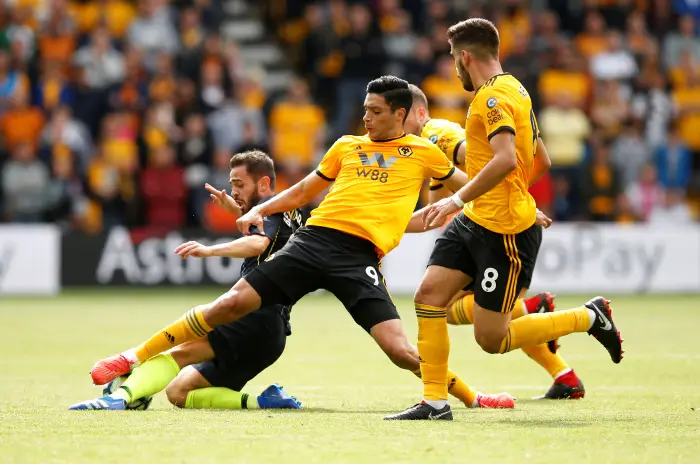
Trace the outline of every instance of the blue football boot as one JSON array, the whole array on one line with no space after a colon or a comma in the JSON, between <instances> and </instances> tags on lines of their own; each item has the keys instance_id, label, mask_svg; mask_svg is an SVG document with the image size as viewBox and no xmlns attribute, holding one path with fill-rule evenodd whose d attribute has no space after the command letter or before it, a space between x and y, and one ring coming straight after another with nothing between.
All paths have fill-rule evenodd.
<instances>
[{"instance_id":1,"label":"blue football boot","mask_svg":"<svg viewBox=\"0 0 700 464\"><path fill-rule=\"evenodd\" d=\"M290 396L284 391L282 387L276 384L273 384L263 391L257 398L258 404L261 409L302 409L302 404L294 397Z\"/></svg>"}]
</instances>

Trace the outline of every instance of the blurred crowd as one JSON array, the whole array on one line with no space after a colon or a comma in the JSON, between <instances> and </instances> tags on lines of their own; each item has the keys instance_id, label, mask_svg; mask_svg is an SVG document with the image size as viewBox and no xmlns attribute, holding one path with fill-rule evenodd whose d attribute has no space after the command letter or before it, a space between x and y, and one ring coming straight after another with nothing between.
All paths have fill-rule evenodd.
<instances>
[{"instance_id":1,"label":"blurred crowd","mask_svg":"<svg viewBox=\"0 0 700 464\"><path fill-rule=\"evenodd\" d=\"M504 70L518 77L531 92L539 124L553 163L553 170L531 189L540 208L559 220L689 222L697 216L700 162L700 2L691 0L565 0L521 1L378 0L365 2L287 0L285 13L271 12L270 21L282 39L296 54L298 70L313 85L318 103L331 115L335 135L354 129L364 82L381 73L395 73L422 87L429 99L431 116L463 123L470 98L459 85L445 37L446 28L461 18L480 16L494 20L501 34L501 58Z\"/></svg>"},{"instance_id":2,"label":"blurred crowd","mask_svg":"<svg viewBox=\"0 0 700 464\"><path fill-rule=\"evenodd\" d=\"M541 131L553 162L552 172L531 189L540 208L558 220L689 223L697 217L700 176L700 8L698 0L498 0L285 0L254 3L268 31L268 40L279 44L296 75L281 92L265 92L265 70L243 64L239 44L223 40L219 32L224 11L218 0L6 0L0 10L0 219L13 222L52 222L93 233L117 225L166 229L201 226L220 233L235 227L229 217L213 206L202 186L206 181L221 189L228 185L228 161L232 153L256 147L270 152L279 168L278 191L311 172L329 143L344 133L362 133L361 114L366 82L384 73L396 74L420 86L429 98L431 116L463 123L470 98L457 79L445 35L446 28L458 20L475 15L492 19L500 29L502 66L530 89Z\"/></svg>"}]
</instances>

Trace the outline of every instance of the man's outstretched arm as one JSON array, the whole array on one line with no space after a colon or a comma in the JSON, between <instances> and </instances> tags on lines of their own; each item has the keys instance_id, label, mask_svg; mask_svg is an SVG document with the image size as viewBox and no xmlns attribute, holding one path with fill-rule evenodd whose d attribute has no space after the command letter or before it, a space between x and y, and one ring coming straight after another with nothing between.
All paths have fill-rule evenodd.
<instances>
[{"instance_id":1,"label":"man's outstretched arm","mask_svg":"<svg viewBox=\"0 0 700 464\"><path fill-rule=\"evenodd\" d=\"M258 213L262 216L268 216L277 213L290 211L305 205L331 185L333 180L324 179L319 172L315 171L306 176L306 177L296 184L277 195L270 200L256 207Z\"/></svg>"}]
</instances>

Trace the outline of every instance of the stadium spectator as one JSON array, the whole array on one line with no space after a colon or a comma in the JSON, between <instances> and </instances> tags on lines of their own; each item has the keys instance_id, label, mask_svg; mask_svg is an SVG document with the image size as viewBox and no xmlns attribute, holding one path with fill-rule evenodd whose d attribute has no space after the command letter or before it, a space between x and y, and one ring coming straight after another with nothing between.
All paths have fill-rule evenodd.
<instances>
[{"instance_id":1,"label":"stadium spectator","mask_svg":"<svg viewBox=\"0 0 700 464\"><path fill-rule=\"evenodd\" d=\"M44 164L36 158L32 144L24 140L13 145L10 160L3 165L1 180L3 195L4 214L5 218L14 222L41 222L43 213L47 205L46 187L50 179L50 173Z\"/></svg>"},{"instance_id":2,"label":"stadium spectator","mask_svg":"<svg viewBox=\"0 0 700 464\"><path fill-rule=\"evenodd\" d=\"M58 0L53 2L48 13L41 22L41 32L38 43L38 49L42 60L55 60L64 63L70 61L77 44L77 38L75 34L75 24L69 16L64 0Z\"/></svg>"},{"instance_id":3,"label":"stadium spectator","mask_svg":"<svg viewBox=\"0 0 700 464\"><path fill-rule=\"evenodd\" d=\"M386 58L381 36L377 27L373 22L369 9L365 5L355 4L349 8L350 28L349 34L341 39L340 49L344 57L344 66L337 85L336 98L336 110L335 127L336 139L349 132L354 133L356 128L350 127L354 117L358 112L358 103L364 100L367 83L375 77L383 74Z\"/></svg>"},{"instance_id":4,"label":"stadium spectator","mask_svg":"<svg viewBox=\"0 0 700 464\"><path fill-rule=\"evenodd\" d=\"M658 147L655 153L655 163L660 183L667 189L674 189L685 190L689 184L692 171L692 154L686 145L682 142L678 129L674 126L666 143Z\"/></svg>"},{"instance_id":5,"label":"stadium spectator","mask_svg":"<svg viewBox=\"0 0 700 464\"><path fill-rule=\"evenodd\" d=\"M638 179L631 183L626 191L626 196L629 198L632 209L638 217L644 221L648 220L653 210L662 206L663 200L663 190L658 181L656 169L653 164L644 164L639 171Z\"/></svg>"},{"instance_id":6,"label":"stadium spectator","mask_svg":"<svg viewBox=\"0 0 700 464\"><path fill-rule=\"evenodd\" d=\"M498 16L496 23L498 28L501 42L500 47L501 60L507 58L512 52L516 43L520 40L528 41L531 34L531 16L529 10L524 7L522 0L505 0L503 8Z\"/></svg>"},{"instance_id":7,"label":"stadium spectator","mask_svg":"<svg viewBox=\"0 0 700 464\"><path fill-rule=\"evenodd\" d=\"M112 45L109 33L106 28L96 28L91 35L90 43L82 47L77 51L74 61L77 66L84 69L86 82L89 88L100 90L106 89L122 81L125 74L125 66L123 54Z\"/></svg>"},{"instance_id":8,"label":"stadium spectator","mask_svg":"<svg viewBox=\"0 0 700 464\"><path fill-rule=\"evenodd\" d=\"M207 114L222 107L227 97L225 87L226 84L223 63L219 58L213 58L205 60L202 64L200 78L201 86L200 99L203 109Z\"/></svg>"},{"instance_id":9,"label":"stadium spectator","mask_svg":"<svg viewBox=\"0 0 700 464\"><path fill-rule=\"evenodd\" d=\"M246 123L250 123L255 128L255 132L258 133L263 130L263 116L260 110L244 108L241 102L243 89L239 85L220 108L207 116L207 123L211 130L215 148L225 148L232 150L242 145L244 141L243 134L243 129Z\"/></svg>"},{"instance_id":10,"label":"stadium spectator","mask_svg":"<svg viewBox=\"0 0 700 464\"><path fill-rule=\"evenodd\" d=\"M21 93L26 93L29 89L29 83L26 76L11 67L9 56L6 51L0 48L0 116L8 110L12 106L11 102Z\"/></svg>"},{"instance_id":11,"label":"stadium spectator","mask_svg":"<svg viewBox=\"0 0 700 464\"><path fill-rule=\"evenodd\" d=\"M673 67L668 71L671 79L672 85L674 89L680 89L697 86L700 82L700 61L696 58L691 50L682 50L677 65Z\"/></svg>"},{"instance_id":12,"label":"stadium spectator","mask_svg":"<svg viewBox=\"0 0 700 464\"><path fill-rule=\"evenodd\" d=\"M201 24L200 12L194 8L187 8L182 11L179 21L180 21L180 30L179 34L181 47L180 53L185 54L191 54L198 53L203 45L205 34Z\"/></svg>"},{"instance_id":13,"label":"stadium spectator","mask_svg":"<svg viewBox=\"0 0 700 464\"><path fill-rule=\"evenodd\" d=\"M0 118L0 132L6 150L11 151L20 144L28 143L34 149L37 147L38 141L45 122L45 118L41 110L35 107L31 107L29 103L29 98L26 91L18 91L9 101L10 105L8 109Z\"/></svg>"},{"instance_id":14,"label":"stadium spectator","mask_svg":"<svg viewBox=\"0 0 700 464\"><path fill-rule=\"evenodd\" d=\"M596 10L591 10L585 15L584 31L576 37L575 42L577 48L580 54L586 59L590 59L606 50L608 45L605 20L602 14Z\"/></svg>"},{"instance_id":15,"label":"stadium spectator","mask_svg":"<svg viewBox=\"0 0 700 464\"><path fill-rule=\"evenodd\" d=\"M123 82L112 88L110 92L109 102L112 110L117 110L133 112L139 112L145 109L148 97L148 90L145 72L141 64L141 54L136 48L128 48L125 54L125 60L126 76Z\"/></svg>"},{"instance_id":16,"label":"stadium spectator","mask_svg":"<svg viewBox=\"0 0 700 464\"><path fill-rule=\"evenodd\" d=\"M629 118L629 108L628 99L625 98L618 82L613 80L599 82L595 91L595 98L591 108L590 115L592 122L602 129L605 136L611 138L617 136L620 132L624 123Z\"/></svg>"},{"instance_id":17,"label":"stadium spectator","mask_svg":"<svg viewBox=\"0 0 700 464\"><path fill-rule=\"evenodd\" d=\"M175 99L175 91L176 85L174 64L174 60L170 55L164 54L159 54L157 61L157 67L155 71L151 76L151 81L148 89L150 101L156 103L162 103L164 102L173 103Z\"/></svg>"},{"instance_id":18,"label":"stadium spectator","mask_svg":"<svg viewBox=\"0 0 700 464\"><path fill-rule=\"evenodd\" d=\"M690 51L686 50L681 54L682 58L681 62L678 68L674 69L671 74L675 81L672 96L673 102L678 115L677 123L678 122L680 134L683 140L693 152L700 152L700 131L696 130L700 122L700 70L699 61L694 57Z\"/></svg>"},{"instance_id":19,"label":"stadium spectator","mask_svg":"<svg viewBox=\"0 0 700 464\"><path fill-rule=\"evenodd\" d=\"M119 164L113 163L102 149L98 156L94 157L88 168L86 190L90 200L86 213L85 222L85 228L91 232L97 232L103 229L125 225L135 225L137 195L135 177L135 170L137 166L137 160L135 156L123 158Z\"/></svg>"},{"instance_id":20,"label":"stadium spectator","mask_svg":"<svg viewBox=\"0 0 700 464\"><path fill-rule=\"evenodd\" d=\"M42 62L43 67L41 75L33 89L32 104L47 113L51 112L59 106L72 105L75 99L75 95L73 87L66 77L63 63L55 60L46 60Z\"/></svg>"},{"instance_id":21,"label":"stadium spectator","mask_svg":"<svg viewBox=\"0 0 700 464\"><path fill-rule=\"evenodd\" d=\"M392 21L393 24L390 31L386 30L383 39L383 46L389 59L388 65L385 72L395 75L405 75L407 67L414 55L418 40L418 36L411 30L411 19L408 13L402 10L399 10Z\"/></svg>"},{"instance_id":22,"label":"stadium spectator","mask_svg":"<svg viewBox=\"0 0 700 464\"><path fill-rule=\"evenodd\" d=\"M182 168L176 164L175 154L172 146L165 144L154 148L149 153L149 161L141 176L140 185L144 203L145 225L166 230L179 229L185 224L186 202L188 192L184 177Z\"/></svg>"},{"instance_id":23,"label":"stadium spectator","mask_svg":"<svg viewBox=\"0 0 700 464\"><path fill-rule=\"evenodd\" d=\"M290 86L286 99L275 104L270 115L270 136L272 151L272 155L277 162L277 171L295 170L300 169L303 175L313 169L321 152L325 134L325 118L322 110L312 101L307 83L298 77Z\"/></svg>"},{"instance_id":24,"label":"stadium spectator","mask_svg":"<svg viewBox=\"0 0 700 464\"><path fill-rule=\"evenodd\" d=\"M613 163L619 171L624 186L629 186L632 182L638 178L643 166L651 161L651 153L649 148L642 137L641 126L641 122L636 120L628 120L618 137L616 137L611 149L611 158Z\"/></svg>"},{"instance_id":25,"label":"stadium spectator","mask_svg":"<svg viewBox=\"0 0 700 464\"><path fill-rule=\"evenodd\" d=\"M551 11L545 10L535 17L535 26L531 42L531 48L533 55L537 56L550 55L562 42L564 38L559 27L559 18Z\"/></svg>"},{"instance_id":26,"label":"stadium spectator","mask_svg":"<svg viewBox=\"0 0 700 464\"><path fill-rule=\"evenodd\" d=\"M644 56L650 49L657 47L656 41L647 29L646 20L642 11L637 10L630 15L627 19L625 40L630 50L637 60Z\"/></svg>"},{"instance_id":27,"label":"stadium spectator","mask_svg":"<svg viewBox=\"0 0 700 464\"><path fill-rule=\"evenodd\" d=\"M640 75L637 84L638 89L633 96L630 108L632 116L643 122L646 142L654 150L665 142L671 121L675 112L664 75L655 69Z\"/></svg>"},{"instance_id":28,"label":"stadium spectator","mask_svg":"<svg viewBox=\"0 0 700 464\"><path fill-rule=\"evenodd\" d=\"M427 77L420 87L430 102L431 117L438 119L445 119L459 123L463 125L466 118L467 106L466 95L463 87L460 81L455 74L455 66L453 58L449 56L442 56L438 59L436 73Z\"/></svg>"},{"instance_id":29,"label":"stadium spectator","mask_svg":"<svg viewBox=\"0 0 700 464\"><path fill-rule=\"evenodd\" d=\"M596 79L605 80L620 80L627 81L634 77L638 72L638 68L633 54L625 48L623 37L620 32L613 30L607 33L607 46L604 51L594 54L591 59L591 72Z\"/></svg>"},{"instance_id":30,"label":"stadium spectator","mask_svg":"<svg viewBox=\"0 0 700 464\"><path fill-rule=\"evenodd\" d=\"M589 120L584 112L575 106L571 95L567 93L561 93L551 99L551 104L543 109L539 118L539 128L547 142L546 144L550 155L554 172L562 172L562 168L574 168L582 162L584 155L586 138L591 134L591 126Z\"/></svg>"},{"instance_id":31,"label":"stadium spectator","mask_svg":"<svg viewBox=\"0 0 700 464\"><path fill-rule=\"evenodd\" d=\"M300 47L297 72L306 79L316 91L317 100L325 106L330 106L333 100L335 79L340 74L343 64L343 57L338 49L339 39L333 30L333 21L329 24L326 20L322 7L316 3L310 3L305 10L305 21L308 31Z\"/></svg>"},{"instance_id":32,"label":"stadium spectator","mask_svg":"<svg viewBox=\"0 0 700 464\"><path fill-rule=\"evenodd\" d=\"M71 163L74 154L77 159L76 161L79 168L79 172L85 172L93 153L94 147L87 127L81 122L72 117L70 107L66 106L61 106L54 111L50 119L44 128L40 141L41 151L47 154L41 157L46 160L55 159L57 154L67 151L70 155ZM65 166L61 165L62 170L59 172L64 172Z\"/></svg>"},{"instance_id":33,"label":"stadium spectator","mask_svg":"<svg viewBox=\"0 0 700 464\"><path fill-rule=\"evenodd\" d=\"M174 102L176 121L179 125L183 125L186 118L191 114L198 114L203 113L200 103L197 98L197 88L195 82L185 77L182 77L178 79L175 91Z\"/></svg>"},{"instance_id":34,"label":"stadium spectator","mask_svg":"<svg viewBox=\"0 0 700 464\"><path fill-rule=\"evenodd\" d=\"M667 69L677 66L682 52L687 51L691 52L695 61L700 60L700 39L696 34L696 20L690 15L680 16L678 23L678 31L668 34L663 44L663 54L665 61L665 65Z\"/></svg>"},{"instance_id":35,"label":"stadium spectator","mask_svg":"<svg viewBox=\"0 0 700 464\"><path fill-rule=\"evenodd\" d=\"M527 35L519 33L516 29L514 32L514 41L509 56L503 62L503 67L520 81L526 89L536 89L539 72L543 65L543 58L538 55L532 56L530 44L530 39ZM540 112L539 96L536 91L530 94L535 112Z\"/></svg>"},{"instance_id":36,"label":"stadium spectator","mask_svg":"<svg viewBox=\"0 0 700 464\"><path fill-rule=\"evenodd\" d=\"M46 207L44 213L44 220L59 224L64 228L79 226L81 218L87 205L87 199L84 194L84 188L82 180L75 168L75 163L71 156L55 156L51 164L53 177L48 183L46 189Z\"/></svg>"},{"instance_id":37,"label":"stadium spectator","mask_svg":"<svg viewBox=\"0 0 700 464\"><path fill-rule=\"evenodd\" d=\"M569 94L575 106L584 109L591 93L591 83L585 68L585 62L578 59L575 49L568 43L563 41L556 45L553 51L553 59L550 67L541 72L537 87L544 106L549 105L552 99L563 93Z\"/></svg>"},{"instance_id":38,"label":"stadium spectator","mask_svg":"<svg viewBox=\"0 0 700 464\"><path fill-rule=\"evenodd\" d=\"M202 114L192 113L186 116L183 126L183 134L178 146L178 159L180 164L184 166L190 166L196 164L207 166L211 163L213 148L213 143L211 135L206 124L206 120Z\"/></svg>"},{"instance_id":39,"label":"stadium spectator","mask_svg":"<svg viewBox=\"0 0 700 464\"><path fill-rule=\"evenodd\" d=\"M622 192L621 180L617 169L610 160L610 150L606 142L600 141L594 144L591 161L584 166L581 179L578 185L580 197L585 219L593 221L611 221L615 219L616 213L616 204L618 196Z\"/></svg>"},{"instance_id":40,"label":"stadium spectator","mask_svg":"<svg viewBox=\"0 0 700 464\"><path fill-rule=\"evenodd\" d=\"M31 16L31 9L17 7L12 13L4 13L13 16L3 32L3 44L2 49L10 49L14 57L18 58L18 61L25 62L33 56L36 50L36 35L33 29L29 26L28 21Z\"/></svg>"},{"instance_id":41,"label":"stadium spectator","mask_svg":"<svg viewBox=\"0 0 700 464\"><path fill-rule=\"evenodd\" d=\"M150 71L156 70L157 58L160 53L174 54L178 49L179 44L178 37L171 22L165 5L161 0L139 0L139 15L130 25L128 31L128 42L142 52L144 66Z\"/></svg>"},{"instance_id":42,"label":"stadium spectator","mask_svg":"<svg viewBox=\"0 0 700 464\"><path fill-rule=\"evenodd\" d=\"M415 52L411 60L407 63L405 77L408 82L415 83L422 83L427 77L435 72L435 63L430 41L427 37L419 37L416 43Z\"/></svg>"}]
</instances>

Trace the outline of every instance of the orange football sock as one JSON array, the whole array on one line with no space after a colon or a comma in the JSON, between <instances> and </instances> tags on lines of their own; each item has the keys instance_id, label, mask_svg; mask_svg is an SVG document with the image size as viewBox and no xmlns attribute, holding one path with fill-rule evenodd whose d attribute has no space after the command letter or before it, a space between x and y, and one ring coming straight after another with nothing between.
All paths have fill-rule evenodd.
<instances>
[{"instance_id":1,"label":"orange football sock","mask_svg":"<svg viewBox=\"0 0 700 464\"><path fill-rule=\"evenodd\" d=\"M508 332L502 341L499 353L504 353L520 348L542 344L547 342L575 332L585 332L589 330L591 322L587 307L583 306L576 309L540 314L531 314L511 321Z\"/></svg>"},{"instance_id":2,"label":"orange football sock","mask_svg":"<svg viewBox=\"0 0 700 464\"><path fill-rule=\"evenodd\" d=\"M421 376L424 386L424 399L430 401L447 400L448 394L447 376L448 368L449 349L450 345L446 319L446 309L428 305L416 304L415 308L418 321L418 349L421 360Z\"/></svg>"},{"instance_id":3,"label":"orange football sock","mask_svg":"<svg viewBox=\"0 0 700 464\"><path fill-rule=\"evenodd\" d=\"M140 364L154 356L180 344L205 336L213 329L205 322L201 309L193 308L180 318L159 332L155 334L142 344L135 348L135 353Z\"/></svg>"}]
</instances>

